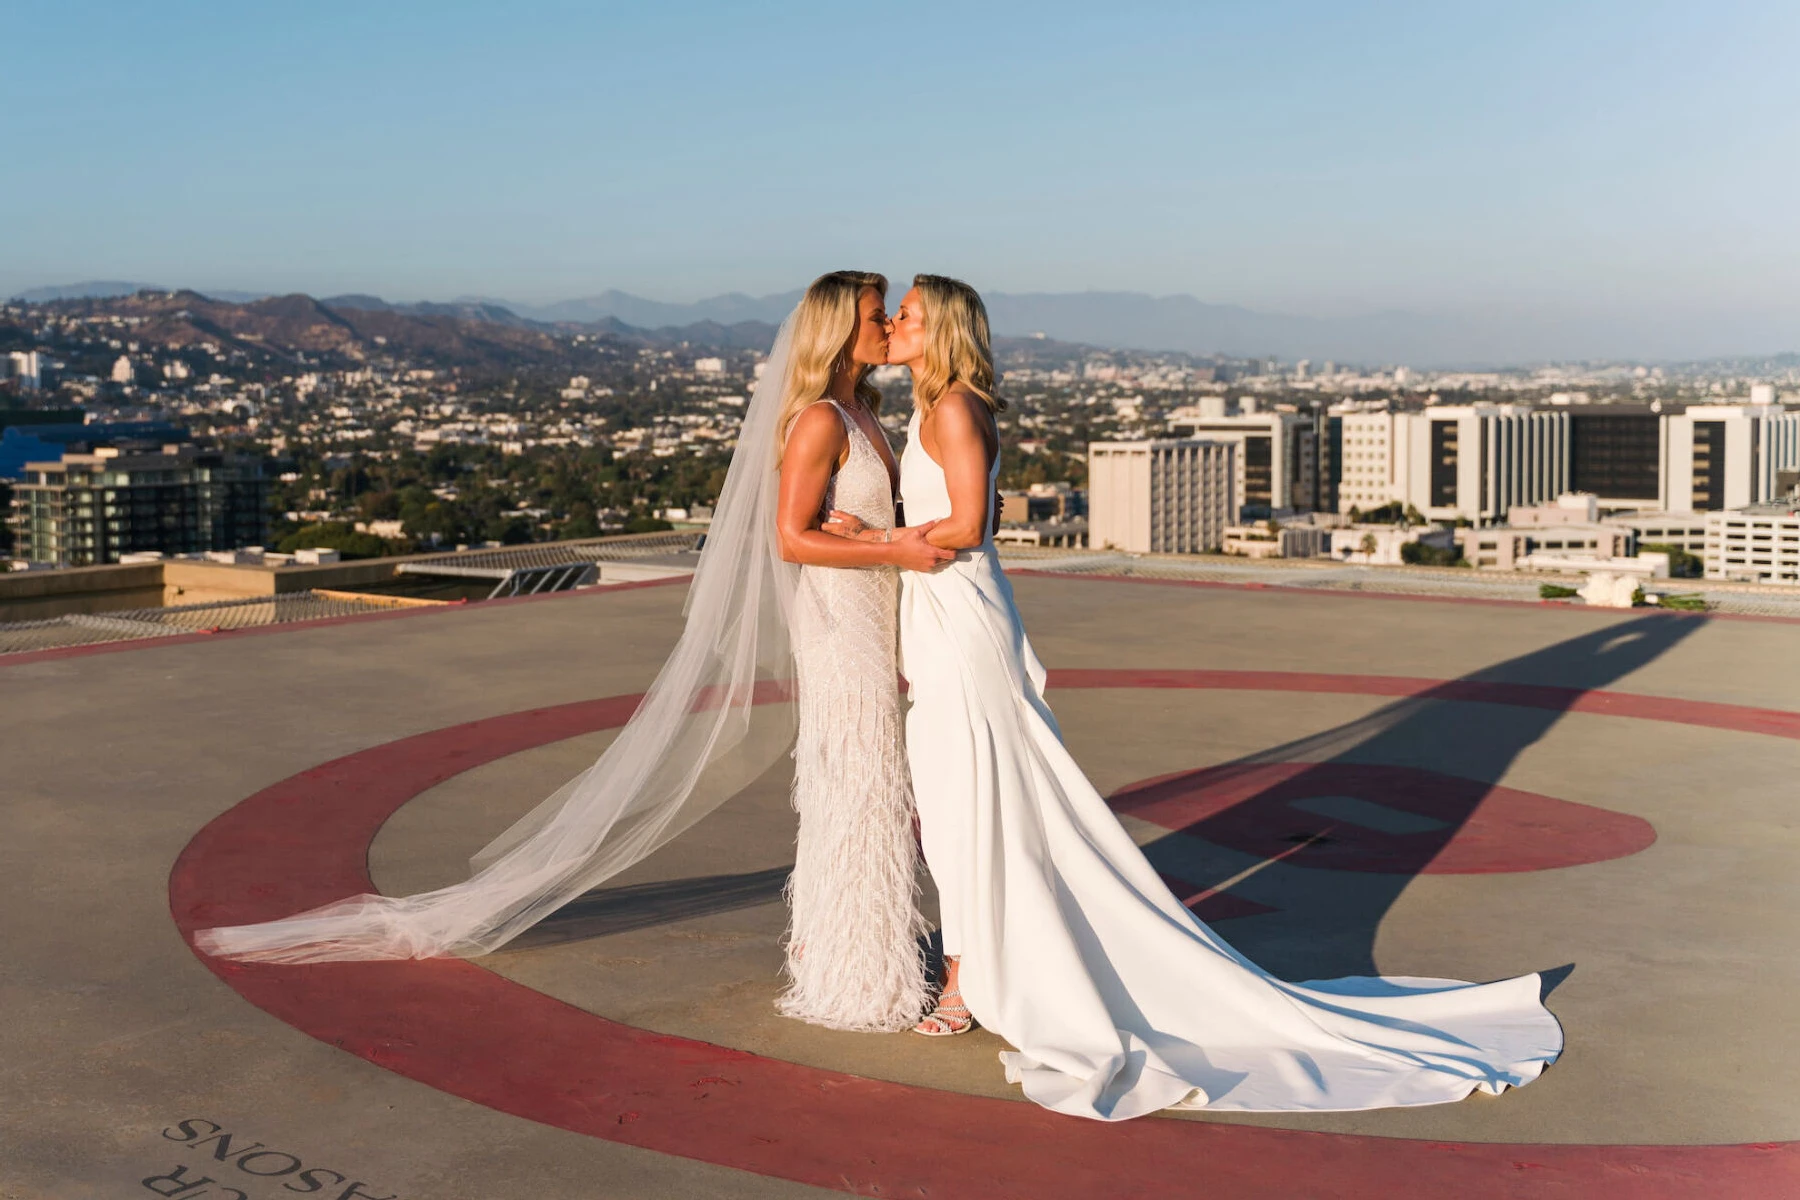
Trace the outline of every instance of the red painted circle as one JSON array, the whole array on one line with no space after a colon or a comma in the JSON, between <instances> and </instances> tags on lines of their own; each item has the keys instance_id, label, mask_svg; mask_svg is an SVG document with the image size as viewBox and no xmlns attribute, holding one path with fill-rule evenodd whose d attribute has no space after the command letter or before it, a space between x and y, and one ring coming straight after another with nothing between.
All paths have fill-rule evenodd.
<instances>
[{"instance_id":1,"label":"red painted circle","mask_svg":"<svg viewBox=\"0 0 1800 1200\"><path fill-rule=\"evenodd\" d=\"M793 1181L863 1194L957 1197L1159 1197L1191 1193L1198 1180L1216 1198L1327 1194L1352 1200L1529 1188L1536 1196L1650 1198L1800 1195L1800 1142L1727 1146L1521 1145L1419 1141L1159 1119L1114 1125L1063 1118L1034 1105L875 1081L622 1025L544 995L461 959L278 966L215 959L195 956L249 1001L309 1035L412 1079L491 1108L562 1129ZM367 851L384 821L409 799L465 770L534 747L624 723L640 698L625 696L495 717L391 742L313 768L251 796L206 825L179 855L169 878L171 914L188 943L198 927L266 920L374 888L366 872ZM1345 676L1286 676L1276 673L1052 672L1052 686L1247 688L1388 695L1457 690L1445 699L1533 704L1534 694L1495 685ZM1577 708L1800 738L1800 714L1589 691Z\"/></svg>"},{"instance_id":2,"label":"red painted circle","mask_svg":"<svg viewBox=\"0 0 1800 1200\"><path fill-rule=\"evenodd\" d=\"M1603 861L1639 852L1655 842L1655 828L1641 818L1538 794L1412 767L1334 762L1231 764L1163 776L1127 786L1108 799L1114 808L1168 829L1291 866L1395 874L1473 874L1533 871Z\"/></svg>"}]
</instances>

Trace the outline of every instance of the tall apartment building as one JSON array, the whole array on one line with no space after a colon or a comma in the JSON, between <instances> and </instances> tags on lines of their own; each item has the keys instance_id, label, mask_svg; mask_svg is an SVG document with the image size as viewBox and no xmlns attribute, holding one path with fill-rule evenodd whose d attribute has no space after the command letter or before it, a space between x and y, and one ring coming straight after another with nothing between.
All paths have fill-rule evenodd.
<instances>
[{"instance_id":1,"label":"tall apartment building","mask_svg":"<svg viewBox=\"0 0 1800 1200\"><path fill-rule=\"evenodd\" d=\"M1127 442L1099 442L1088 444L1089 546L1141 553L1195 553L1219 549L1227 526L1234 524L1238 508L1234 460L1238 447L1228 443L1199 439L1170 439Z\"/></svg>"},{"instance_id":2,"label":"tall apartment building","mask_svg":"<svg viewBox=\"0 0 1800 1200\"><path fill-rule=\"evenodd\" d=\"M1202 439L1236 445L1234 491L1240 510L1233 518L1258 520L1277 510L1312 510L1317 504L1316 428L1310 414L1283 412L1246 412L1225 416L1220 405L1177 411L1168 417L1168 432L1176 439Z\"/></svg>"},{"instance_id":3,"label":"tall apartment building","mask_svg":"<svg viewBox=\"0 0 1800 1200\"><path fill-rule=\"evenodd\" d=\"M1665 416L1665 454L1661 508L1671 511L1707 512L1741 508L1767 501L1779 495L1777 473L1800 466L1800 412L1790 412L1773 405L1696 405L1679 414Z\"/></svg>"},{"instance_id":4,"label":"tall apartment building","mask_svg":"<svg viewBox=\"0 0 1800 1200\"><path fill-rule=\"evenodd\" d=\"M91 453L64 453L58 461L28 463L23 479L13 485L14 554L29 561L57 566L83 566L117 562L121 553L159 551L171 554L234 549L266 541L266 484L259 460L182 446L166 446L156 452L104 447Z\"/></svg>"}]
</instances>

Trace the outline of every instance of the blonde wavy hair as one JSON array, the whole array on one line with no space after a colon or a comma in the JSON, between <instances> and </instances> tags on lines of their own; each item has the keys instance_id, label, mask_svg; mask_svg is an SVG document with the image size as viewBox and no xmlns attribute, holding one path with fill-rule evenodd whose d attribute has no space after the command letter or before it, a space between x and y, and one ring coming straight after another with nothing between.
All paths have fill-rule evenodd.
<instances>
[{"instance_id":1,"label":"blonde wavy hair","mask_svg":"<svg viewBox=\"0 0 1800 1200\"><path fill-rule=\"evenodd\" d=\"M788 372L778 426L779 443L783 450L794 422L806 407L824 397L837 365L848 353L857 328L860 293L870 287L885 299L889 284L885 276L872 272L841 270L824 274L810 284L799 305L792 334ZM858 372L855 395L872 412L878 412L882 395L867 378L873 366L865 363Z\"/></svg>"},{"instance_id":2,"label":"blonde wavy hair","mask_svg":"<svg viewBox=\"0 0 1800 1200\"><path fill-rule=\"evenodd\" d=\"M922 362L913 379L916 403L927 415L952 384L960 384L980 397L994 413L1006 409L1006 402L996 394L989 321L985 305L974 288L955 278L919 273L912 282L919 293L925 330L925 344Z\"/></svg>"}]
</instances>

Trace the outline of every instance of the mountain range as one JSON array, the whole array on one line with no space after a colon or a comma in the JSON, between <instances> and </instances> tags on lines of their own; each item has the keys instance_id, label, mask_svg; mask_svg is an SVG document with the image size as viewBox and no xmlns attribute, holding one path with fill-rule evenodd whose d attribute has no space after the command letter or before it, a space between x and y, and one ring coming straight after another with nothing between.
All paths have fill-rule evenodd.
<instances>
[{"instance_id":1,"label":"mountain range","mask_svg":"<svg viewBox=\"0 0 1800 1200\"><path fill-rule=\"evenodd\" d=\"M1765 313L1734 324L1729 343L1672 320L1653 327L1592 313L1575 322L1563 314L1530 311L1499 316L1470 313L1419 313L1397 310L1342 317L1295 316L1206 302L1189 295L1154 296L1138 292L1088 291L1067 293L989 293L986 298L995 335L1023 337L1041 334L1062 341L1114 348L1248 357L1305 358L1366 365L1400 362L1417 366L1499 366L1562 360L1601 359L1660 361L1773 353L1800 346L1800 331ZM801 294L797 291L760 296L730 293L688 303L662 302L613 289L546 305L481 296L463 296L450 301L395 304L367 294L330 297L320 302L334 309L401 313L527 328L535 326L580 326L627 334L652 333L754 348L766 343L766 327L778 324ZM23 292L16 298L34 302L119 296L142 290L147 284L99 281ZM211 299L245 302L260 299L256 293L215 292Z\"/></svg>"}]
</instances>

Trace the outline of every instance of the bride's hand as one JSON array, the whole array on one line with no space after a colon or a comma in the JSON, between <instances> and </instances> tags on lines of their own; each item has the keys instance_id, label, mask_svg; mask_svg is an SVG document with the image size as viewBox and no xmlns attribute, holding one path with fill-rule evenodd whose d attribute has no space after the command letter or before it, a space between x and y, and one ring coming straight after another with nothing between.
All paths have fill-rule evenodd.
<instances>
[{"instance_id":1,"label":"bride's hand","mask_svg":"<svg viewBox=\"0 0 1800 1200\"><path fill-rule=\"evenodd\" d=\"M880 531L870 530L861 519L847 512L833 509L821 524L821 531L858 540L871 540L870 534L874 535L874 540L879 540Z\"/></svg>"},{"instance_id":2,"label":"bride's hand","mask_svg":"<svg viewBox=\"0 0 1800 1200\"><path fill-rule=\"evenodd\" d=\"M926 535L938 522L934 520L915 526L905 527L892 531L891 541L895 565L903 569L921 572L933 571L955 558L956 551L934 545L926 541Z\"/></svg>"}]
</instances>

